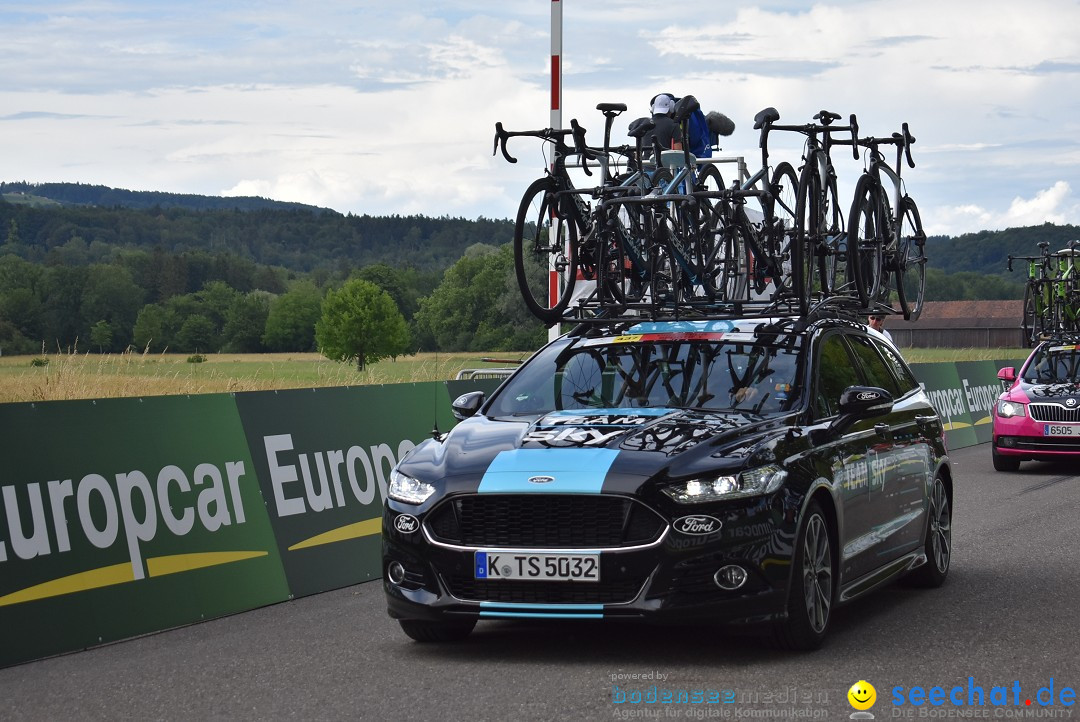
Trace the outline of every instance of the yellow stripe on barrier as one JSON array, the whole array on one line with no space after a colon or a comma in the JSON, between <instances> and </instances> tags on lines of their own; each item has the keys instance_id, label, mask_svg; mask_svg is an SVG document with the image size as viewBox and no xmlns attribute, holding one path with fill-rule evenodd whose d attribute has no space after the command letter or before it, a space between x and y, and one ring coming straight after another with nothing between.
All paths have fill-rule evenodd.
<instances>
[{"instance_id":1,"label":"yellow stripe on barrier","mask_svg":"<svg viewBox=\"0 0 1080 722\"><path fill-rule=\"evenodd\" d=\"M955 430L963 428L968 428L973 425L965 422L948 422L943 425L943 430L948 431Z\"/></svg>"},{"instance_id":2,"label":"yellow stripe on barrier","mask_svg":"<svg viewBox=\"0 0 1080 722\"><path fill-rule=\"evenodd\" d=\"M118 564L82 572L41 583L0 597L0 606L4 606L31 601L135 581L131 562Z\"/></svg>"},{"instance_id":3,"label":"yellow stripe on barrier","mask_svg":"<svg viewBox=\"0 0 1080 722\"><path fill-rule=\"evenodd\" d=\"M223 551L219 552L189 553L150 558L146 560L147 571L150 577L156 577L235 562L259 557L268 556L268 551Z\"/></svg>"},{"instance_id":4,"label":"yellow stripe on barrier","mask_svg":"<svg viewBox=\"0 0 1080 722\"><path fill-rule=\"evenodd\" d=\"M289 551L307 548L381 533L382 517L375 518L351 524L308 538L288 547Z\"/></svg>"}]
</instances>

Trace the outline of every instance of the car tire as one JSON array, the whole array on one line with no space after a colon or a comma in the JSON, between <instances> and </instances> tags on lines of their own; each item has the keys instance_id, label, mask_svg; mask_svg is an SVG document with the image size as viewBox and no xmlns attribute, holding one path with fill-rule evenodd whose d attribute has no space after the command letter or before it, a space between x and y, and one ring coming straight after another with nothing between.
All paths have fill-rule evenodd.
<instances>
[{"instance_id":1,"label":"car tire","mask_svg":"<svg viewBox=\"0 0 1080 722\"><path fill-rule=\"evenodd\" d=\"M818 503L813 501L807 508L796 542L791 583L788 592L787 617L774 628L774 640L781 649L808 651L819 648L826 636L836 595L835 570L829 522Z\"/></svg>"},{"instance_id":2,"label":"car tire","mask_svg":"<svg viewBox=\"0 0 1080 722\"><path fill-rule=\"evenodd\" d=\"M994 469L1000 472L1015 472L1019 470L1021 460L1015 457L998 454L996 446L992 446L992 457Z\"/></svg>"},{"instance_id":3,"label":"car tire","mask_svg":"<svg viewBox=\"0 0 1080 722\"><path fill-rule=\"evenodd\" d=\"M924 548L927 559L926 563L914 571L908 578L912 585L927 588L938 588L946 581L951 561L951 507L944 481L940 476L936 476L929 501L927 533Z\"/></svg>"},{"instance_id":4,"label":"car tire","mask_svg":"<svg viewBox=\"0 0 1080 722\"><path fill-rule=\"evenodd\" d=\"M415 641L424 643L435 642L460 642L469 636L476 624L476 620L447 622L422 620L399 619L399 624L404 633Z\"/></svg>"}]
</instances>

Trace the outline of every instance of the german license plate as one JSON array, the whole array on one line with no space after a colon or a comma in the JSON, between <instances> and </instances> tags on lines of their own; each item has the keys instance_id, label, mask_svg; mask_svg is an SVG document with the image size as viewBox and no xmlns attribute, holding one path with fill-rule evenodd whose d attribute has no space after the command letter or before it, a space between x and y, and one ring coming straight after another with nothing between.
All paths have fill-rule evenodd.
<instances>
[{"instance_id":1,"label":"german license plate","mask_svg":"<svg viewBox=\"0 0 1080 722\"><path fill-rule=\"evenodd\" d=\"M599 582L599 553L577 553L571 554L549 553L536 553L488 550L475 552L475 578L491 580L527 580L548 581L555 580L570 581Z\"/></svg>"},{"instance_id":2,"label":"german license plate","mask_svg":"<svg viewBox=\"0 0 1080 722\"><path fill-rule=\"evenodd\" d=\"M1044 436L1075 436L1080 437L1080 426L1074 425L1062 425L1046 424L1044 427Z\"/></svg>"}]
</instances>

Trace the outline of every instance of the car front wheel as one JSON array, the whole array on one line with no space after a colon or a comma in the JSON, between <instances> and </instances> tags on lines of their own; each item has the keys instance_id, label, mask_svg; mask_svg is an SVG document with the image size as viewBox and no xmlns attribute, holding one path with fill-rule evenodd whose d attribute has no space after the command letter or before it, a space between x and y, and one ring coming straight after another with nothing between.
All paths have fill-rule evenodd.
<instances>
[{"instance_id":1,"label":"car front wheel","mask_svg":"<svg viewBox=\"0 0 1080 722\"><path fill-rule=\"evenodd\" d=\"M780 648L809 651L818 648L824 639L828 628L835 595L835 578L828 522L819 505L815 501L809 505L797 542L793 562L794 567L788 599L787 618L776 627L775 639Z\"/></svg>"},{"instance_id":2,"label":"car front wheel","mask_svg":"<svg viewBox=\"0 0 1080 722\"><path fill-rule=\"evenodd\" d=\"M912 573L910 579L913 584L924 587L938 587L943 584L948 574L951 560L951 508L944 482L939 475L935 479L929 503L927 537L923 548L928 561Z\"/></svg>"},{"instance_id":3,"label":"car front wheel","mask_svg":"<svg viewBox=\"0 0 1080 722\"><path fill-rule=\"evenodd\" d=\"M998 453L997 448L992 446L992 455L993 465L996 471L1015 472L1019 470L1020 464L1020 459L1012 456L1002 455Z\"/></svg>"}]
</instances>

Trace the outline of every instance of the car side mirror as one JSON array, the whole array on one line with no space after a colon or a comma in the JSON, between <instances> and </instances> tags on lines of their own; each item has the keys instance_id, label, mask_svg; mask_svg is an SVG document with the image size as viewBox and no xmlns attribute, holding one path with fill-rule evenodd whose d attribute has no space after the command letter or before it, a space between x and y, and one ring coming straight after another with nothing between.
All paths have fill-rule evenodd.
<instances>
[{"instance_id":1,"label":"car side mirror","mask_svg":"<svg viewBox=\"0 0 1080 722\"><path fill-rule=\"evenodd\" d=\"M1009 367L1004 367L998 371L997 377L1002 383L1004 389L1007 391L1016 380L1016 368L1011 366Z\"/></svg>"},{"instance_id":2,"label":"car side mirror","mask_svg":"<svg viewBox=\"0 0 1080 722\"><path fill-rule=\"evenodd\" d=\"M452 412L455 418L460 421L475 415L483 403L485 398L484 392L480 391L474 391L460 395L452 404Z\"/></svg>"},{"instance_id":3,"label":"car side mirror","mask_svg":"<svg viewBox=\"0 0 1080 722\"><path fill-rule=\"evenodd\" d=\"M894 398L885 390L879 387L863 386L850 386L843 391L839 399L838 416L829 427L830 431L837 434L842 433L856 421L886 414L893 408Z\"/></svg>"},{"instance_id":4,"label":"car side mirror","mask_svg":"<svg viewBox=\"0 0 1080 722\"><path fill-rule=\"evenodd\" d=\"M891 395L882 388L865 386L851 386L844 390L840 397L838 410L841 415L851 415L860 419L881 415L889 412L892 408L894 401Z\"/></svg>"}]
</instances>

